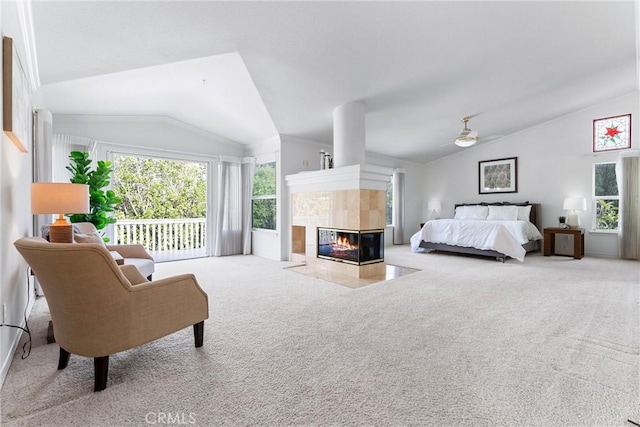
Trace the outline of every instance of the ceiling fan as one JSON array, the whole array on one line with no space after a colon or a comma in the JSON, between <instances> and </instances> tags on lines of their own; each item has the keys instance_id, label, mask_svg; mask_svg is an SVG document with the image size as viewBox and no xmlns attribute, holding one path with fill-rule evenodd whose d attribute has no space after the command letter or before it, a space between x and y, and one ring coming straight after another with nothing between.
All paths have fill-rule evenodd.
<instances>
[{"instance_id":1,"label":"ceiling fan","mask_svg":"<svg viewBox=\"0 0 640 427\"><path fill-rule=\"evenodd\" d=\"M472 118L467 116L462 119L464 126L463 130L461 131L454 141L457 146L464 147L469 147L473 145L477 142L478 138L478 132L470 130L467 126L468 121Z\"/></svg>"}]
</instances>

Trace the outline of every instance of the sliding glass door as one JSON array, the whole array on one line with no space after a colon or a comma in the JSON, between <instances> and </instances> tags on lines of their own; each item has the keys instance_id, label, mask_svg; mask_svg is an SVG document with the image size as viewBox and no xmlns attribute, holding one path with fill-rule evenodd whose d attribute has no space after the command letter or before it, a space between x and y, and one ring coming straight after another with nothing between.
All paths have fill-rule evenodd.
<instances>
[{"instance_id":1,"label":"sliding glass door","mask_svg":"<svg viewBox=\"0 0 640 427\"><path fill-rule=\"evenodd\" d=\"M112 188L122 199L122 204L117 207L114 214L117 219L113 232L115 244L135 243L144 245L158 262L207 256L207 183L208 163L202 162L141 156L128 154L112 153L114 169Z\"/></svg>"}]
</instances>

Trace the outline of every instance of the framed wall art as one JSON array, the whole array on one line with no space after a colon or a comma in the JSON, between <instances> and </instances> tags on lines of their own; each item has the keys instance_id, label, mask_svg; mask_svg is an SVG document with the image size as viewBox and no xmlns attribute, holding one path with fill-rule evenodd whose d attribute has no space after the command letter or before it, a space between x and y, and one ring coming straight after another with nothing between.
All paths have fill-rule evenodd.
<instances>
[{"instance_id":1,"label":"framed wall art","mask_svg":"<svg viewBox=\"0 0 640 427\"><path fill-rule=\"evenodd\" d=\"M517 156L511 158L507 158L483 161L479 161L479 194L506 193L513 193L517 192Z\"/></svg>"},{"instance_id":2,"label":"framed wall art","mask_svg":"<svg viewBox=\"0 0 640 427\"><path fill-rule=\"evenodd\" d=\"M598 152L625 149L631 148L631 114L626 114L607 118L597 119L593 121L593 152Z\"/></svg>"},{"instance_id":3,"label":"framed wall art","mask_svg":"<svg viewBox=\"0 0 640 427\"><path fill-rule=\"evenodd\" d=\"M28 83L25 72L13 46L13 40L8 37L3 37L3 130L20 151L24 152L28 152L30 136L31 116L30 97Z\"/></svg>"}]
</instances>

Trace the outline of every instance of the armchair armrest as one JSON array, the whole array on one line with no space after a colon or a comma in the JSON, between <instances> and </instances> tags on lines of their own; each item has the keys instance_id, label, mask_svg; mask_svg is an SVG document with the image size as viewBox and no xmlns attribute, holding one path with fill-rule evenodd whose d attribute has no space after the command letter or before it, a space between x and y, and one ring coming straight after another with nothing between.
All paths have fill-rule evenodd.
<instances>
[{"instance_id":1,"label":"armchair armrest","mask_svg":"<svg viewBox=\"0 0 640 427\"><path fill-rule=\"evenodd\" d=\"M149 282L146 277L143 276L137 268L133 265L119 265L122 272L132 285L137 285L143 283Z\"/></svg>"},{"instance_id":2,"label":"armchair armrest","mask_svg":"<svg viewBox=\"0 0 640 427\"><path fill-rule=\"evenodd\" d=\"M153 257L147 252L144 246L137 244L125 244L121 245L105 245L109 251L116 251L124 258L144 258L149 259L153 261Z\"/></svg>"},{"instance_id":3,"label":"armchair armrest","mask_svg":"<svg viewBox=\"0 0 640 427\"><path fill-rule=\"evenodd\" d=\"M200 322L208 318L208 296L200 286L193 274L183 274L149 282L141 283L130 288L132 300L130 315L133 323L137 326L130 337L132 344L139 345L145 343Z\"/></svg>"}]
</instances>

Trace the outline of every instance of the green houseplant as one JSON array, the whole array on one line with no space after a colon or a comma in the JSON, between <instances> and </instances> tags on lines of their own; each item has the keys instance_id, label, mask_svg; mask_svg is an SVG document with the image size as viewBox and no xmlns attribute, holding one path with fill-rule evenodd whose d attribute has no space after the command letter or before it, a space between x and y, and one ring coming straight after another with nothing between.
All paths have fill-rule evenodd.
<instances>
[{"instance_id":1,"label":"green houseplant","mask_svg":"<svg viewBox=\"0 0 640 427\"><path fill-rule=\"evenodd\" d=\"M73 175L70 180L72 183L85 184L89 184L90 200L90 213L86 214L74 214L69 217L72 223L81 222L88 222L93 223L98 230L102 230L109 224L115 223L117 219L112 216L115 206L121 203L121 198L117 196L113 190L104 190L110 183L110 175L114 171L110 161L96 161L97 166L93 170L91 166L92 161L89 157L89 152L71 151L69 158L72 162L66 167ZM105 242L109 240L108 238L103 238Z\"/></svg>"}]
</instances>

